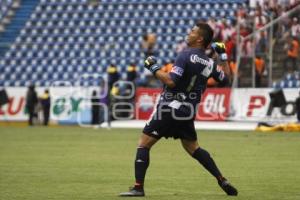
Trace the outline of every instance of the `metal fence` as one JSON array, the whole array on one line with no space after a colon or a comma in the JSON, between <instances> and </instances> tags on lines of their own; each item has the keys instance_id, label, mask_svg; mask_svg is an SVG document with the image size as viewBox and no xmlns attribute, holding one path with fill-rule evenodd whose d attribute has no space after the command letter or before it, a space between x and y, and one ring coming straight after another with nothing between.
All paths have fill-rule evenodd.
<instances>
[{"instance_id":1,"label":"metal fence","mask_svg":"<svg viewBox=\"0 0 300 200\"><path fill-rule=\"evenodd\" d=\"M300 4L283 13L283 14L278 17L271 12L268 15L264 16L269 21L265 25L259 26L259 18L256 17L248 18L246 24L244 19L238 14L237 22L236 53L236 61L237 75L234 76L233 87L297 87L298 82L296 77L294 82L287 82L287 84L282 84L281 80L283 80L286 75L299 73L300 68L299 55L300 27ZM289 54L298 53L293 59Z\"/></svg>"}]
</instances>

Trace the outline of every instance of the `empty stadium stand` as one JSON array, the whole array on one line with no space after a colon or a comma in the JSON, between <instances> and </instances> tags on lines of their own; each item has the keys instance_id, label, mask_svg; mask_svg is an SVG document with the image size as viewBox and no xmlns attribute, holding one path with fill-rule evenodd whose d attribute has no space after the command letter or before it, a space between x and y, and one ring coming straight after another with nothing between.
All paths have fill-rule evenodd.
<instances>
[{"instance_id":1,"label":"empty stadium stand","mask_svg":"<svg viewBox=\"0 0 300 200\"><path fill-rule=\"evenodd\" d=\"M286 74L282 80L278 81L273 83L273 87L276 88L300 88L300 73L298 72L293 72L295 73L290 73Z\"/></svg>"},{"instance_id":2,"label":"empty stadium stand","mask_svg":"<svg viewBox=\"0 0 300 200\"><path fill-rule=\"evenodd\" d=\"M8 28L6 34L0 36L0 43L6 36L12 40L9 49L3 50L3 54L0 59L0 86L26 86L29 82L33 82L38 86L48 86L55 80L75 81L83 74L88 73L105 74L106 67L111 63L115 63L124 78L126 66L133 61L142 67L144 55L141 50L142 34L153 32L157 34L157 49L159 53L160 63L175 58L175 46L178 39L186 35L188 28L201 18L217 17L234 18L236 9L241 5L245 4L245 0L215 0L211 1L197 0L102 0L99 4L86 0L42 0L38 1L32 0L23 0L15 22L14 35ZM98 84L97 80L82 83L86 85Z\"/></svg>"}]
</instances>

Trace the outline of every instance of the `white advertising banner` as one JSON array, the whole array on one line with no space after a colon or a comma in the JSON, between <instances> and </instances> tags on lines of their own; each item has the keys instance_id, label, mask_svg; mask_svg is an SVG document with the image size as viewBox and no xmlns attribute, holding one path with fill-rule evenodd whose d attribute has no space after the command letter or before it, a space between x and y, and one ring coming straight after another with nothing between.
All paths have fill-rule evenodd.
<instances>
[{"instance_id":1,"label":"white advertising banner","mask_svg":"<svg viewBox=\"0 0 300 200\"><path fill-rule=\"evenodd\" d=\"M60 123L89 123L91 119L91 95L93 90L99 90L99 88L87 87L50 87L51 103L50 118L52 121L56 121ZM0 108L0 121L24 121L28 119L28 116L26 112L26 97L27 87L9 87L5 89L9 98L9 104L4 105ZM39 96L43 94L45 88L37 88L36 91ZM98 96L103 99L103 94L102 96Z\"/></svg>"},{"instance_id":2,"label":"white advertising banner","mask_svg":"<svg viewBox=\"0 0 300 200\"><path fill-rule=\"evenodd\" d=\"M295 101L299 94L299 89L283 89L283 96L286 101L279 107L274 107L271 102L270 93L274 91L274 89L249 89L236 89L232 90L230 115L229 120L248 121L262 121L266 122L270 121L275 122L296 122L296 108ZM275 99L279 100L278 95Z\"/></svg>"}]
</instances>

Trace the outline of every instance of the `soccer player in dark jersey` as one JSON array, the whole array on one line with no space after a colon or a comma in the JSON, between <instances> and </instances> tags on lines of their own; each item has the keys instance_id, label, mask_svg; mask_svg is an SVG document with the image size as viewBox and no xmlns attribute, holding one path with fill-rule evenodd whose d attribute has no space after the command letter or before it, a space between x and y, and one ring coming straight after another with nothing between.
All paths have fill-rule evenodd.
<instances>
[{"instance_id":1,"label":"soccer player in dark jersey","mask_svg":"<svg viewBox=\"0 0 300 200\"><path fill-rule=\"evenodd\" d=\"M135 162L135 177L136 181L134 186L127 192L121 193L120 196L145 196L144 189L144 182L146 171L149 165L149 153L152 146L163 137L167 137L180 138L183 148L207 170L215 177L220 187L229 195L235 196L239 193L223 176L210 155L207 151L200 147L197 141L197 136L194 125L194 120L196 113L197 104L200 102L201 96L205 90L208 78L212 77L217 80L220 84L225 85L229 83L230 73L227 63L227 56L225 52L225 45L222 43L213 43L211 46L219 56L220 64L224 66L224 71L220 70L215 62L204 54L211 42L213 37L213 31L209 25L205 23L197 23L188 34L187 40L188 48L179 54L170 73L163 72L157 64L155 57L148 57L145 61L145 67L151 71L155 77L161 81L165 86L155 110L154 111L149 122L145 126L138 144Z\"/></svg>"}]
</instances>

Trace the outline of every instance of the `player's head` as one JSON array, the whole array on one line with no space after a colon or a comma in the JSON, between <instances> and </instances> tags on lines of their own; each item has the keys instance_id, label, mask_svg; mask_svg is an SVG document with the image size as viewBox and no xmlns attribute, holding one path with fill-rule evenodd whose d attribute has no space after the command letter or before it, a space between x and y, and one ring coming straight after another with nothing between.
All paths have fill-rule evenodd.
<instances>
[{"instance_id":1,"label":"player's head","mask_svg":"<svg viewBox=\"0 0 300 200\"><path fill-rule=\"evenodd\" d=\"M214 34L212 29L207 23L199 22L191 29L191 30L188 35L187 44L191 47L198 47L207 48L207 47L211 42L213 38L213 34Z\"/></svg>"}]
</instances>

